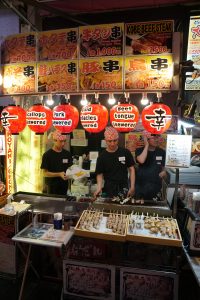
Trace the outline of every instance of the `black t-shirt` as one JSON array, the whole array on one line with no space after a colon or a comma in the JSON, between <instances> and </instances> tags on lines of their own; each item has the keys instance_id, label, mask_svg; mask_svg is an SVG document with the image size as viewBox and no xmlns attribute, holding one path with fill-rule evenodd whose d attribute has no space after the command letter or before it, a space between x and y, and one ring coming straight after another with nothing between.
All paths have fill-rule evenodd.
<instances>
[{"instance_id":1,"label":"black t-shirt","mask_svg":"<svg viewBox=\"0 0 200 300\"><path fill-rule=\"evenodd\" d=\"M161 182L159 175L165 165L165 150L162 149L158 147L153 151L148 151L147 157L144 163L139 165L136 172L136 182L141 182L145 183L145 181L151 182L153 183L157 183ZM144 148L140 148L136 149L135 154L136 159L142 152Z\"/></svg>"},{"instance_id":2,"label":"black t-shirt","mask_svg":"<svg viewBox=\"0 0 200 300\"><path fill-rule=\"evenodd\" d=\"M69 151L68 151L64 149L63 148L61 152L57 152L52 149L48 149L43 155L42 158L41 169L44 169L49 171L50 172L66 172L66 171L72 164L72 157ZM56 185L60 187L61 185L66 186L66 181L65 181L60 177L46 177L44 182L48 185Z\"/></svg>"},{"instance_id":3,"label":"black t-shirt","mask_svg":"<svg viewBox=\"0 0 200 300\"><path fill-rule=\"evenodd\" d=\"M131 153L128 149L122 148L119 147L116 152L108 152L107 150L103 150L97 160L96 170L96 174L103 174L105 182L107 180L115 182L127 182L128 178L128 172L127 168L134 166L134 161L133 157Z\"/></svg>"}]
</instances>

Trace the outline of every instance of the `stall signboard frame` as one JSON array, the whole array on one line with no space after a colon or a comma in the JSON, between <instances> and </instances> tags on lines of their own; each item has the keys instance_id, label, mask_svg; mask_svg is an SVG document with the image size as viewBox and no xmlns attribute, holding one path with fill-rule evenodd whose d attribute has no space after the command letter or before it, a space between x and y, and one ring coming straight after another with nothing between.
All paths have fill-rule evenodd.
<instances>
[{"instance_id":1,"label":"stall signboard frame","mask_svg":"<svg viewBox=\"0 0 200 300\"><path fill-rule=\"evenodd\" d=\"M82 297L88 299L111 300L115 299L115 266L108 265L88 262L82 262L68 259L63 261L64 293L65 294Z\"/></svg>"}]
</instances>

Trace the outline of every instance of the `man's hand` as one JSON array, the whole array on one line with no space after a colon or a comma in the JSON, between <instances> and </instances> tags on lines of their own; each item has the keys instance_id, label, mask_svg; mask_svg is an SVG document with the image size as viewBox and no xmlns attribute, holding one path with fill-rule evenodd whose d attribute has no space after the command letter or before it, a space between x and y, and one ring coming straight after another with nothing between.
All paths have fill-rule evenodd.
<instances>
[{"instance_id":1,"label":"man's hand","mask_svg":"<svg viewBox=\"0 0 200 300\"><path fill-rule=\"evenodd\" d=\"M99 188L93 193L95 194L93 194L95 199L96 199L98 195L103 191L101 190L103 189Z\"/></svg>"},{"instance_id":2,"label":"man's hand","mask_svg":"<svg viewBox=\"0 0 200 300\"><path fill-rule=\"evenodd\" d=\"M65 172L60 172L60 176L63 180L67 180L68 178L68 177Z\"/></svg>"},{"instance_id":3,"label":"man's hand","mask_svg":"<svg viewBox=\"0 0 200 300\"><path fill-rule=\"evenodd\" d=\"M127 197L132 197L134 194L134 188L130 188L127 194Z\"/></svg>"}]
</instances>

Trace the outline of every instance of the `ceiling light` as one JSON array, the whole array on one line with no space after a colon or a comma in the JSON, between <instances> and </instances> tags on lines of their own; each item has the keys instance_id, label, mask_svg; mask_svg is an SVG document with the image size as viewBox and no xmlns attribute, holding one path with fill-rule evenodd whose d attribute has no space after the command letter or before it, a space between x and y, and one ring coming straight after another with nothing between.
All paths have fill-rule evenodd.
<instances>
[{"instance_id":1,"label":"ceiling light","mask_svg":"<svg viewBox=\"0 0 200 300\"><path fill-rule=\"evenodd\" d=\"M109 94L108 103L110 105L112 105L116 103L116 99L114 97L113 93L111 93Z\"/></svg>"},{"instance_id":2,"label":"ceiling light","mask_svg":"<svg viewBox=\"0 0 200 300\"><path fill-rule=\"evenodd\" d=\"M86 106L88 104L88 100L86 98L86 94L83 94L82 97L81 101L80 99L80 103L82 106Z\"/></svg>"},{"instance_id":3,"label":"ceiling light","mask_svg":"<svg viewBox=\"0 0 200 300\"><path fill-rule=\"evenodd\" d=\"M142 95L141 104L144 106L148 104L149 102L148 97L147 99L147 94L145 91Z\"/></svg>"},{"instance_id":4,"label":"ceiling light","mask_svg":"<svg viewBox=\"0 0 200 300\"><path fill-rule=\"evenodd\" d=\"M54 101L51 94L50 93L47 97L46 104L48 106L53 106L54 102Z\"/></svg>"}]
</instances>

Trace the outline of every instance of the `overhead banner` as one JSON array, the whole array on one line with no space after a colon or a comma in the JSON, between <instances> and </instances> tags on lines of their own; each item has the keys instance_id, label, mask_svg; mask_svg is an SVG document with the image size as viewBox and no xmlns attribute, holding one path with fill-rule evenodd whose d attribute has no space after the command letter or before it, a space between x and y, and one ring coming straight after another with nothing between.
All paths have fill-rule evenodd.
<instances>
[{"instance_id":1,"label":"overhead banner","mask_svg":"<svg viewBox=\"0 0 200 300\"><path fill-rule=\"evenodd\" d=\"M187 61L188 60L192 60L193 62L193 67L196 69L200 70L200 20L200 16L194 16L190 18L189 32L188 37ZM186 72L185 89L186 90L200 90L200 71L198 73L196 70L192 72Z\"/></svg>"},{"instance_id":2,"label":"overhead banner","mask_svg":"<svg viewBox=\"0 0 200 300\"><path fill-rule=\"evenodd\" d=\"M79 27L80 50L80 58L89 57L112 56L118 56L123 55L123 41L124 23L115 23L113 24L105 24L89 26L83 26Z\"/></svg>"},{"instance_id":3,"label":"overhead banner","mask_svg":"<svg viewBox=\"0 0 200 300\"><path fill-rule=\"evenodd\" d=\"M7 37L4 41L1 46L1 64L9 64L16 63L31 62L36 61L36 34L37 33L33 32L32 33L13 35Z\"/></svg>"},{"instance_id":4,"label":"overhead banner","mask_svg":"<svg viewBox=\"0 0 200 300\"><path fill-rule=\"evenodd\" d=\"M112 91L122 90L123 86L123 57L108 57L107 58L87 59L81 59L79 62L79 91L99 90Z\"/></svg>"},{"instance_id":5,"label":"overhead banner","mask_svg":"<svg viewBox=\"0 0 200 300\"><path fill-rule=\"evenodd\" d=\"M128 90L170 90L172 84L173 70L173 62L172 55L169 54L167 55L137 56L125 57L125 89Z\"/></svg>"},{"instance_id":6,"label":"overhead banner","mask_svg":"<svg viewBox=\"0 0 200 300\"><path fill-rule=\"evenodd\" d=\"M41 61L54 60L75 59L77 58L77 51L78 43L77 45L78 37L78 29L76 28L73 28L69 29L65 29L49 31L41 32L38 35L38 60Z\"/></svg>"},{"instance_id":7,"label":"overhead banner","mask_svg":"<svg viewBox=\"0 0 200 300\"><path fill-rule=\"evenodd\" d=\"M26 63L22 64L18 64L6 65L2 67L4 81L3 90L3 94L26 94L33 93L37 92L36 87L36 63L31 63L29 64Z\"/></svg>"},{"instance_id":8,"label":"overhead banner","mask_svg":"<svg viewBox=\"0 0 200 300\"><path fill-rule=\"evenodd\" d=\"M165 20L161 21L128 23L125 24L125 37L126 41L125 46L125 55L149 54L155 54L172 53L172 37L174 29L174 24L172 20Z\"/></svg>"},{"instance_id":9,"label":"overhead banner","mask_svg":"<svg viewBox=\"0 0 200 300\"><path fill-rule=\"evenodd\" d=\"M76 92L77 90L77 60L64 60L66 61L61 61L41 62L37 64L38 68L38 92L61 92L65 91L72 92L72 91Z\"/></svg>"}]
</instances>

